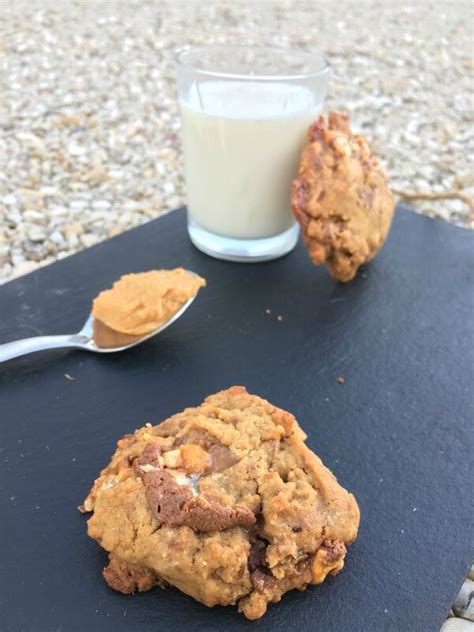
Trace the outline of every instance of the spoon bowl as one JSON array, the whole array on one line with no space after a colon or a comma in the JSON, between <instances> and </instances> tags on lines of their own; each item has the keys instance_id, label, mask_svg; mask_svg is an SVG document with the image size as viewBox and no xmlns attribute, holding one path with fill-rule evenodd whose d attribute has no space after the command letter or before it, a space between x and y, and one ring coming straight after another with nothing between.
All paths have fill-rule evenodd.
<instances>
[{"instance_id":1,"label":"spoon bowl","mask_svg":"<svg viewBox=\"0 0 474 632\"><path fill-rule=\"evenodd\" d=\"M39 351L56 348L75 348L97 353L113 353L123 351L138 345L162 332L178 319L188 308L196 297L197 293L186 301L168 320L161 324L158 328L147 334L124 345L108 347L101 347L96 344L93 334L94 317L91 313L78 333L69 335L41 336L23 339L3 344L0 345L0 363L20 356ZM193 276L197 276L194 272L186 270L187 273Z\"/></svg>"}]
</instances>

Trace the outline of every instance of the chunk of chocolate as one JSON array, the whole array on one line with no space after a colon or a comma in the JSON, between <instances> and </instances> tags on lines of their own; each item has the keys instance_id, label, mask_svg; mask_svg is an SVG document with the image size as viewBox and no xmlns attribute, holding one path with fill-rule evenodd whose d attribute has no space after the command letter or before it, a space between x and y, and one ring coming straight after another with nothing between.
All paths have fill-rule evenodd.
<instances>
[{"instance_id":1,"label":"chunk of chocolate","mask_svg":"<svg viewBox=\"0 0 474 632\"><path fill-rule=\"evenodd\" d=\"M214 499L208 499L204 496L196 496L194 490L188 485L178 483L175 477L159 465L159 451L153 444L146 447L138 461L138 472L144 482L147 500L149 508L158 525L174 526L187 526L198 532L220 531L234 526L251 527L255 522L255 514L243 504L232 507L221 504Z\"/></svg>"}]
</instances>

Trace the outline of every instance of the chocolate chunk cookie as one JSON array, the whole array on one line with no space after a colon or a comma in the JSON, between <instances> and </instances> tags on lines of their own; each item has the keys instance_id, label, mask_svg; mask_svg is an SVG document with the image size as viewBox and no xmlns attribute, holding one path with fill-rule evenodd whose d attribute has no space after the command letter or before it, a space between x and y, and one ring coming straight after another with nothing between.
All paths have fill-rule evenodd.
<instances>
[{"instance_id":1,"label":"chocolate chunk cookie","mask_svg":"<svg viewBox=\"0 0 474 632\"><path fill-rule=\"evenodd\" d=\"M308 249L310 257L315 264L325 263L332 276L343 282L350 281L356 274L359 267L374 257L385 241L390 227L394 209L394 199L383 172L364 138L349 131L349 117L332 112L327 125L322 116L308 129L308 142L301 155L299 178L294 180L292 190L292 210L301 227L304 241Z\"/></svg>"},{"instance_id":2,"label":"chocolate chunk cookie","mask_svg":"<svg viewBox=\"0 0 474 632\"><path fill-rule=\"evenodd\" d=\"M355 498L339 485L332 474L304 444L305 435L292 415L247 392L244 387L236 386L208 397L199 407L188 409L155 426L148 424L120 440L110 463L97 479L80 510L93 513L88 522L88 533L109 552L110 563L104 571L104 578L111 587L123 593L147 590L153 586L171 584L208 606L236 604L248 619L257 619L265 613L268 603L279 601L284 593L294 588L302 590L309 584L317 584L343 568L347 545L355 539L359 523L359 511Z\"/></svg>"}]
</instances>

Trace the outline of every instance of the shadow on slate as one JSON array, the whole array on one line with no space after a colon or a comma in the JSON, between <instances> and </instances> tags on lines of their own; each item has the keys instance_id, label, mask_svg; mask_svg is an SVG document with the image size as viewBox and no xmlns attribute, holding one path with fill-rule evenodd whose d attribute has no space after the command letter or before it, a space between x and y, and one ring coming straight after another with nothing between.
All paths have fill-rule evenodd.
<instances>
[{"instance_id":1,"label":"shadow on slate","mask_svg":"<svg viewBox=\"0 0 474 632\"><path fill-rule=\"evenodd\" d=\"M399 208L386 246L350 285L334 282L323 268L312 267L301 244L287 257L267 264L233 264L210 259L193 248L186 235L183 209L67 259L0 287L0 342L31 335L75 332L86 318L92 297L124 273L159 267L186 266L207 278L208 286L182 318L159 337L122 355L102 356L73 351L53 351L22 358L0 366L0 461L2 546L0 628L9 631L196 631L395 631L438 631L473 558L469 535L472 522L469 465L472 461L473 308L474 234ZM208 609L172 588L125 597L108 589L100 575L107 556L86 534L86 519L75 510L101 468L106 464L119 437L148 421L157 422L231 384L241 384L295 414L308 435L308 443L359 501L362 519L359 538L349 550L345 570L321 586L287 595L258 622L249 623L231 607ZM341 374L346 384L336 383Z\"/></svg>"}]
</instances>

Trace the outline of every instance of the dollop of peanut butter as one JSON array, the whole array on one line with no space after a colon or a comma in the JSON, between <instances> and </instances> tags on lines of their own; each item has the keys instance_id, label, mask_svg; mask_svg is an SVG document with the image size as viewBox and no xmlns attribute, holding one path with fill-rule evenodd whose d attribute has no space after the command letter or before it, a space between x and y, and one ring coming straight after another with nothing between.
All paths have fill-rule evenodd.
<instances>
[{"instance_id":1,"label":"dollop of peanut butter","mask_svg":"<svg viewBox=\"0 0 474 632\"><path fill-rule=\"evenodd\" d=\"M203 278L193 275L181 268L170 270L153 270L141 273L123 275L111 288L102 292L93 301L92 314L94 318L94 340L99 347L107 347L120 346L134 341L153 332L166 322L191 298L207 283Z\"/></svg>"}]
</instances>

